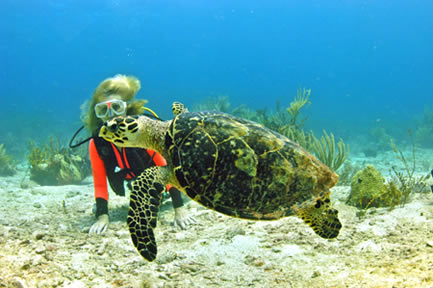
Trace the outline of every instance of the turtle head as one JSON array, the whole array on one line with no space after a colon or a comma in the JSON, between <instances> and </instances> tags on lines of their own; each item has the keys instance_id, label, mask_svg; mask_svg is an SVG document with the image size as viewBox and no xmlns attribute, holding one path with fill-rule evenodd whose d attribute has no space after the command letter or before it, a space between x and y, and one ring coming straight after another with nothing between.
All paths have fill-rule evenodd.
<instances>
[{"instance_id":1,"label":"turtle head","mask_svg":"<svg viewBox=\"0 0 433 288\"><path fill-rule=\"evenodd\" d=\"M120 116L105 122L101 128L99 132L99 136L110 142L114 143L116 146L123 147L139 147L140 145L139 141L137 141L138 135L139 125L138 116L125 116L127 117Z\"/></svg>"}]
</instances>

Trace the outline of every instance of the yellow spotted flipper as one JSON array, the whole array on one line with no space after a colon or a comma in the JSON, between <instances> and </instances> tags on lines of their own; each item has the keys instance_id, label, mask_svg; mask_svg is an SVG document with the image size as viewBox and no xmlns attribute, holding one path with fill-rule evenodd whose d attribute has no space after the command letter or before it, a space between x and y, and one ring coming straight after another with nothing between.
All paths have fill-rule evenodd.
<instances>
[{"instance_id":1,"label":"yellow spotted flipper","mask_svg":"<svg viewBox=\"0 0 433 288\"><path fill-rule=\"evenodd\" d=\"M157 222L157 216L161 200L161 196L164 189L164 186L157 181L160 170L161 167L152 167L143 171L137 179L133 183L130 198L130 205L128 213L127 222L132 240L134 245L142 256L149 261L153 261L155 259L157 252L157 247L153 230L156 226Z\"/></svg>"},{"instance_id":2,"label":"yellow spotted flipper","mask_svg":"<svg viewBox=\"0 0 433 288\"><path fill-rule=\"evenodd\" d=\"M304 207L297 209L297 215L314 230L314 232L323 238L328 239L336 238L337 237L342 226L338 218L338 211L330 207L329 193L326 197L320 198L308 205Z\"/></svg>"}]
</instances>

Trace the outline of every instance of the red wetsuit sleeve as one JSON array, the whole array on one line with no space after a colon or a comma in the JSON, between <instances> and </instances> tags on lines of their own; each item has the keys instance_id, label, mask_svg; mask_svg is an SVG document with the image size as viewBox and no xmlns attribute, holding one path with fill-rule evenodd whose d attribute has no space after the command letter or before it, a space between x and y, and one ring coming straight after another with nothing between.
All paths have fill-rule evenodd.
<instances>
[{"instance_id":1,"label":"red wetsuit sleeve","mask_svg":"<svg viewBox=\"0 0 433 288\"><path fill-rule=\"evenodd\" d=\"M156 166L166 166L167 164L165 159L158 153L153 150L149 149L146 149L148 154L152 157L153 157L153 162L154 162Z\"/></svg>"},{"instance_id":2,"label":"red wetsuit sleeve","mask_svg":"<svg viewBox=\"0 0 433 288\"><path fill-rule=\"evenodd\" d=\"M100 157L98 153L93 139L91 139L89 145L89 152L92 169L94 183L95 199L100 198L104 199L108 201L108 192L105 166L103 161Z\"/></svg>"},{"instance_id":3,"label":"red wetsuit sleeve","mask_svg":"<svg viewBox=\"0 0 433 288\"><path fill-rule=\"evenodd\" d=\"M158 153L153 150L149 149L146 149L148 154L152 157L153 157L153 162L154 162L156 166L166 166L167 164L166 160ZM168 192L173 186L169 184L168 183L166 187L167 189Z\"/></svg>"}]
</instances>

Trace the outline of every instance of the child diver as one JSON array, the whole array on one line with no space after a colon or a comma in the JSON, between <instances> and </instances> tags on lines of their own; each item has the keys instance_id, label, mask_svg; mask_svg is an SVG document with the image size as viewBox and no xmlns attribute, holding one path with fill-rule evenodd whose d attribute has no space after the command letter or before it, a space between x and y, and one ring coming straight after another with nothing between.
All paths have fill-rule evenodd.
<instances>
[{"instance_id":1,"label":"child diver","mask_svg":"<svg viewBox=\"0 0 433 288\"><path fill-rule=\"evenodd\" d=\"M93 175L96 207L96 216L97 220L90 228L89 233L105 233L109 223L107 178L112 190L118 195L125 196L124 181L128 181L128 185L147 168L153 166L165 166L166 162L164 158L153 150L140 148L119 148L98 136L99 130L104 122L116 116L135 115L142 114L146 110L143 106L147 101L134 99L135 95L141 87L139 80L134 77L121 75L117 75L103 81L96 89L90 103L88 111L84 118L84 125L92 134L89 144L89 152ZM185 229L186 226L195 222L194 218L188 216L183 206L183 202L180 191L174 187L167 185L167 190L170 194L175 213L175 225Z\"/></svg>"}]
</instances>

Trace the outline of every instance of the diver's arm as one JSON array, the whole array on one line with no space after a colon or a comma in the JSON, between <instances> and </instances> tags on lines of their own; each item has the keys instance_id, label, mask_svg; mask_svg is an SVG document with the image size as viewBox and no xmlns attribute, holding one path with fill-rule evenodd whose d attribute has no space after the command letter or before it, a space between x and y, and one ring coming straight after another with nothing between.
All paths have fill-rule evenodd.
<instances>
[{"instance_id":1,"label":"diver's arm","mask_svg":"<svg viewBox=\"0 0 433 288\"><path fill-rule=\"evenodd\" d=\"M152 157L152 159L153 161L156 166L166 166L167 164L166 160L164 159L162 155L161 155L155 151L150 149L146 149L150 157Z\"/></svg>"},{"instance_id":2,"label":"diver's arm","mask_svg":"<svg viewBox=\"0 0 433 288\"><path fill-rule=\"evenodd\" d=\"M96 207L96 211L95 213L98 220L90 227L89 233L94 233L99 234L105 232L108 227L109 222L108 213L108 191L105 166L103 161L100 157L98 153L93 139L91 139L89 145L89 153L91 162L94 185Z\"/></svg>"},{"instance_id":3,"label":"diver's arm","mask_svg":"<svg viewBox=\"0 0 433 288\"><path fill-rule=\"evenodd\" d=\"M187 226L196 222L195 218L188 214L186 210L183 206L183 200L181 196L181 191L171 185L167 184L166 188L170 194L175 214L174 225L177 226L184 230ZM163 156L151 149L146 149L149 155L153 161L156 166L166 166L167 163Z\"/></svg>"},{"instance_id":4,"label":"diver's arm","mask_svg":"<svg viewBox=\"0 0 433 288\"><path fill-rule=\"evenodd\" d=\"M172 200L172 204L174 209L175 214L174 225L178 226L182 229L186 229L187 226L193 224L197 222L195 218L192 215L188 214L187 210L183 206L183 200L181 195L181 191L180 191L176 188L170 185L167 185L167 189L169 192Z\"/></svg>"},{"instance_id":5,"label":"diver's arm","mask_svg":"<svg viewBox=\"0 0 433 288\"><path fill-rule=\"evenodd\" d=\"M167 190L170 194L172 201L173 208L175 209L183 206L183 200L181 196L181 191L178 190L178 189L171 185L167 184Z\"/></svg>"}]
</instances>

